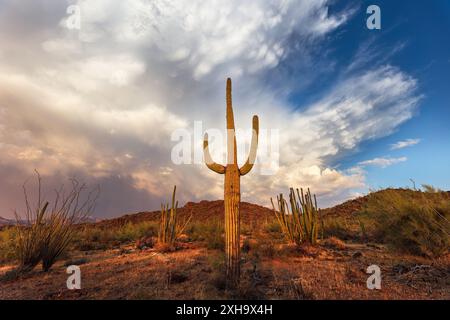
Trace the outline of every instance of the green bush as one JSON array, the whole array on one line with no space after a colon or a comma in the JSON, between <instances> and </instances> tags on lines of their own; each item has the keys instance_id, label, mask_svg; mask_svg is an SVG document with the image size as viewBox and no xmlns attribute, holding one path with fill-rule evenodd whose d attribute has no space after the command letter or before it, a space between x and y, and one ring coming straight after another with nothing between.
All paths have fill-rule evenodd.
<instances>
[{"instance_id":1,"label":"green bush","mask_svg":"<svg viewBox=\"0 0 450 320\"><path fill-rule=\"evenodd\" d=\"M335 237L344 240L358 240L361 233L361 229L360 224L357 220L353 221L348 221L346 217L333 216L331 217L326 217L322 220L323 234L323 238Z\"/></svg>"},{"instance_id":2,"label":"green bush","mask_svg":"<svg viewBox=\"0 0 450 320\"><path fill-rule=\"evenodd\" d=\"M197 241L202 241L206 242L207 248L212 249L224 250L225 245L224 238L224 231L223 222L218 220L213 220L208 222L200 222L192 223L187 227L186 232L192 240Z\"/></svg>"},{"instance_id":3,"label":"green bush","mask_svg":"<svg viewBox=\"0 0 450 320\"><path fill-rule=\"evenodd\" d=\"M0 264L12 262L18 259L16 252L15 246L17 235L15 228L7 227L0 231Z\"/></svg>"},{"instance_id":4,"label":"green bush","mask_svg":"<svg viewBox=\"0 0 450 320\"><path fill-rule=\"evenodd\" d=\"M92 226L88 225L78 231L75 236L74 243L74 248L82 251L95 250L102 250L122 244L133 242L143 237L153 237L158 235L159 223L154 221L145 221L138 223L132 223L130 222L118 227L108 228L104 228L96 226Z\"/></svg>"},{"instance_id":5,"label":"green bush","mask_svg":"<svg viewBox=\"0 0 450 320\"><path fill-rule=\"evenodd\" d=\"M447 252L450 245L450 225L449 221L450 217L450 195L444 192L420 192L409 190L393 189L389 189L370 194L366 205L362 212L364 220L374 219L374 236L379 240L385 243L390 247L398 251L422 256L435 257L443 254Z\"/></svg>"}]
</instances>

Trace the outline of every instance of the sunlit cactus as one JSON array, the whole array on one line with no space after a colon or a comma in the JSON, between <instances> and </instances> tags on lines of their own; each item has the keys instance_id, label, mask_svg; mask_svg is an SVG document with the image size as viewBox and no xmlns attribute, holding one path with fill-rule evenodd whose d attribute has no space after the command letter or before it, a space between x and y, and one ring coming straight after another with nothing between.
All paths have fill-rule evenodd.
<instances>
[{"instance_id":1,"label":"sunlit cactus","mask_svg":"<svg viewBox=\"0 0 450 320\"><path fill-rule=\"evenodd\" d=\"M158 237L158 243L166 245L174 245L175 241L183 232L185 228L191 219L192 215L183 221L178 221L177 211L178 205L178 201L175 200L176 196L176 187L175 185L173 190L171 207L169 209L169 204L161 204L161 216L159 232Z\"/></svg>"},{"instance_id":2,"label":"sunlit cactus","mask_svg":"<svg viewBox=\"0 0 450 320\"><path fill-rule=\"evenodd\" d=\"M251 145L249 155L244 165L239 168L237 161L237 150L235 130L234 119L232 104L231 79L228 77L226 88L226 114L227 136L227 164L224 166L213 161L208 148L208 136L205 132L203 148L204 152L205 162L209 169L220 174L225 174L224 189L225 225L225 233L226 273L228 284L236 285L239 281L240 271L240 177L250 172L255 162L258 142L259 122L257 115L253 116L253 129Z\"/></svg>"},{"instance_id":3,"label":"sunlit cactus","mask_svg":"<svg viewBox=\"0 0 450 320\"><path fill-rule=\"evenodd\" d=\"M273 210L282 230L283 233L289 241L298 245L305 242L312 244L317 243L319 224L319 211L317 204L316 196L311 194L309 187L305 195L302 189L296 189L296 193L292 187L290 190L289 200L291 208L290 212L288 202L284 199L282 194L277 196L278 210L276 209L272 199L271 199Z\"/></svg>"}]
</instances>

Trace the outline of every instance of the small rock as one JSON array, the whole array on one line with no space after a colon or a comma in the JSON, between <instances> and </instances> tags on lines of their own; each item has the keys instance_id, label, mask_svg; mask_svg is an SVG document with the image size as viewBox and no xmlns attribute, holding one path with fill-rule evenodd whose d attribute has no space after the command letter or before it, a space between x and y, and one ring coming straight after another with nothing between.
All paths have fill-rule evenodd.
<instances>
[{"instance_id":1,"label":"small rock","mask_svg":"<svg viewBox=\"0 0 450 320\"><path fill-rule=\"evenodd\" d=\"M357 251L352 254L352 258L355 259L362 257L363 254L361 253L363 252Z\"/></svg>"}]
</instances>

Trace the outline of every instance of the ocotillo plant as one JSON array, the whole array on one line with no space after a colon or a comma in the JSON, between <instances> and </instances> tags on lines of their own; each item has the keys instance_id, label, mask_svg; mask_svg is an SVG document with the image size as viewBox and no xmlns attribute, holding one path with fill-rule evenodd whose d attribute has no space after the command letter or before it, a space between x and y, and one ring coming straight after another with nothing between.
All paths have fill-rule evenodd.
<instances>
[{"instance_id":1,"label":"ocotillo plant","mask_svg":"<svg viewBox=\"0 0 450 320\"><path fill-rule=\"evenodd\" d=\"M205 161L208 168L217 173L221 174L225 174L224 183L225 232L226 273L228 284L234 285L239 282L240 270L240 177L251 171L255 161L258 142L259 123L257 115L253 115L253 129L251 145L249 155L244 165L239 168L237 161L237 151L234 120L232 104L231 83L231 79L228 77L226 88L226 115L227 137L227 164L224 166L213 161L208 148L208 135L205 133L203 146Z\"/></svg>"},{"instance_id":2,"label":"ocotillo plant","mask_svg":"<svg viewBox=\"0 0 450 320\"><path fill-rule=\"evenodd\" d=\"M173 190L171 207L169 210L169 204L161 204L161 218L159 231L158 238L159 243L166 245L173 245L175 241L183 232L192 217L192 214L186 219L182 222L177 220L178 219L177 215L178 201L175 200L176 194L176 187L175 185Z\"/></svg>"},{"instance_id":3,"label":"ocotillo plant","mask_svg":"<svg viewBox=\"0 0 450 320\"><path fill-rule=\"evenodd\" d=\"M296 194L293 188L291 188L289 197L291 209L289 212L289 206L281 193L278 197L277 195L278 210L276 210L272 198L271 200L274 212L285 236L288 240L298 245L304 242L314 244L317 242L319 223L319 211L317 207L317 202L315 194L312 197L309 187L305 195L302 189L296 189Z\"/></svg>"}]
</instances>

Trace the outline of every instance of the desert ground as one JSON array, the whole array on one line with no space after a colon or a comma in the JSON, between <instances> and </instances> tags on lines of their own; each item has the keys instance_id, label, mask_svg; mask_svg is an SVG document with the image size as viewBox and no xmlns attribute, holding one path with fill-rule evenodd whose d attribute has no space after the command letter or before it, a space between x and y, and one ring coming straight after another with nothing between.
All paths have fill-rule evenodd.
<instances>
[{"instance_id":1,"label":"desert ground","mask_svg":"<svg viewBox=\"0 0 450 320\"><path fill-rule=\"evenodd\" d=\"M179 209L181 217L192 214L192 221L173 248L160 248L154 240L160 212L145 212L78 226L79 231L70 248L48 272L41 271L39 266L29 273L17 275L13 272L16 265L14 259L3 258L0 268L0 299L450 299L450 255L447 248L436 257L393 250L389 244L372 237L369 224L361 230L358 215L368 201L366 196L323 211L323 230L317 245L304 244L299 246L288 243L278 227L271 209L247 203L242 203L242 232L241 239L242 253L241 282L238 288L232 290L226 289L223 271L223 201L212 201L192 202ZM78 265L81 269L81 290L68 290L66 286L66 269L68 265ZM382 281L380 290L368 290L366 283L369 276L366 272L367 267L374 264L380 266Z\"/></svg>"}]
</instances>

